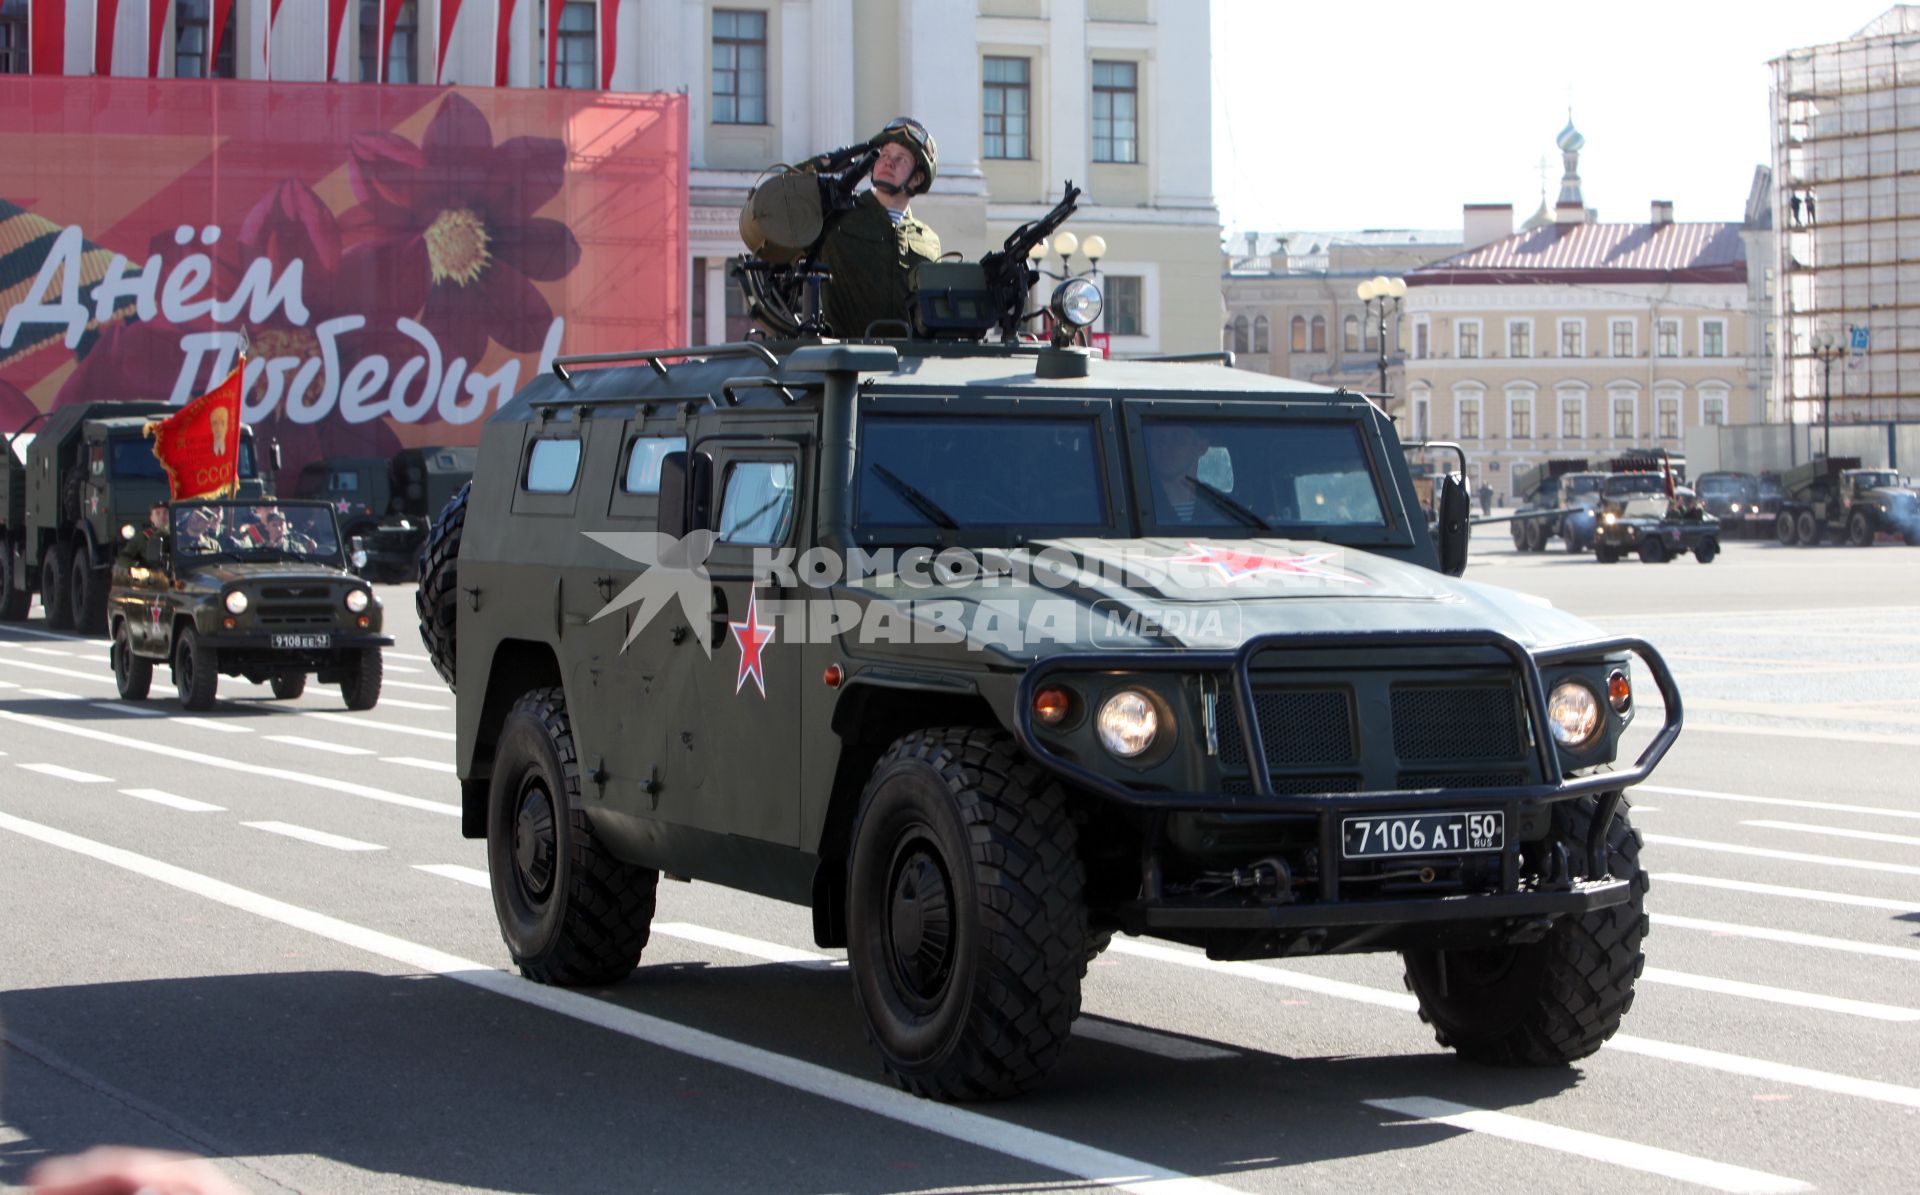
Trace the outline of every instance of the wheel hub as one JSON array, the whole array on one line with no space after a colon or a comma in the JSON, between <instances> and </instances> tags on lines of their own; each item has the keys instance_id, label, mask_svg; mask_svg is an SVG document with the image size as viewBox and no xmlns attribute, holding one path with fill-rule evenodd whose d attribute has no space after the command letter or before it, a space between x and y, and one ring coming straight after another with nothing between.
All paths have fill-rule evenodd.
<instances>
[{"instance_id":1,"label":"wheel hub","mask_svg":"<svg viewBox=\"0 0 1920 1195\"><path fill-rule=\"evenodd\" d=\"M932 1004L943 991L952 970L953 909L951 884L941 861L927 843L915 841L902 845L893 868L888 917L888 956L900 993L923 1006Z\"/></svg>"},{"instance_id":2,"label":"wheel hub","mask_svg":"<svg viewBox=\"0 0 1920 1195\"><path fill-rule=\"evenodd\" d=\"M545 898L552 884L556 851L556 839L553 808L550 797L544 789L536 785L523 792L515 822L513 851L516 874L524 890L534 899Z\"/></svg>"}]
</instances>

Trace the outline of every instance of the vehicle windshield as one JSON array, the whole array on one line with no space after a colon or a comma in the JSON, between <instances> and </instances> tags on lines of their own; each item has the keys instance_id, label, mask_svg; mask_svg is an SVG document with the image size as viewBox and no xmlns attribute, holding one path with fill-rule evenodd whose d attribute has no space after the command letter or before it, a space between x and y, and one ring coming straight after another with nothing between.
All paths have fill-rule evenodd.
<instances>
[{"instance_id":1,"label":"vehicle windshield","mask_svg":"<svg viewBox=\"0 0 1920 1195\"><path fill-rule=\"evenodd\" d=\"M1604 494L1610 498L1641 494L1666 494L1667 483L1665 474L1654 472L1620 474L1609 477L1604 482Z\"/></svg>"},{"instance_id":2,"label":"vehicle windshield","mask_svg":"<svg viewBox=\"0 0 1920 1195\"><path fill-rule=\"evenodd\" d=\"M1566 496L1570 500L1576 497L1593 494L1599 491L1601 481L1599 477L1588 475L1569 476L1564 479Z\"/></svg>"},{"instance_id":3,"label":"vehicle windshield","mask_svg":"<svg viewBox=\"0 0 1920 1195\"><path fill-rule=\"evenodd\" d=\"M1698 483L1698 492L1704 499L1737 500L1753 496L1758 489L1752 478L1726 475L1702 477Z\"/></svg>"},{"instance_id":4,"label":"vehicle windshield","mask_svg":"<svg viewBox=\"0 0 1920 1195\"><path fill-rule=\"evenodd\" d=\"M321 504L222 501L175 504L172 508L172 534L176 553L183 558L223 557L249 561L300 560L338 564L342 561L340 541L332 509Z\"/></svg>"},{"instance_id":5,"label":"vehicle windshield","mask_svg":"<svg viewBox=\"0 0 1920 1195\"><path fill-rule=\"evenodd\" d=\"M152 450L152 441L144 437L128 436L117 436L110 439L111 474L115 479L130 480L165 480L165 472ZM251 436L243 435L240 441L238 477L250 480L258 477Z\"/></svg>"},{"instance_id":6,"label":"vehicle windshield","mask_svg":"<svg viewBox=\"0 0 1920 1195\"><path fill-rule=\"evenodd\" d=\"M1141 420L1147 493L1140 505L1157 529L1193 527L1257 532L1304 525L1319 529L1334 527L1383 528L1387 520L1359 428L1353 424L1303 420L1176 418L1153 417Z\"/></svg>"},{"instance_id":7,"label":"vehicle windshield","mask_svg":"<svg viewBox=\"0 0 1920 1195\"><path fill-rule=\"evenodd\" d=\"M1902 484L1898 474L1888 471L1874 471L1855 474L1854 486L1861 490L1885 487L1898 487Z\"/></svg>"},{"instance_id":8,"label":"vehicle windshield","mask_svg":"<svg viewBox=\"0 0 1920 1195\"><path fill-rule=\"evenodd\" d=\"M1764 477L1758 481L1759 496L1763 499L1777 499L1783 497L1784 489L1778 478Z\"/></svg>"},{"instance_id":9,"label":"vehicle windshield","mask_svg":"<svg viewBox=\"0 0 1920 1195\"><path fill-rule=\"evenodd\" d=\"M983 527L1022 527L1060 529L1099 529L1111 524L1100 422L1091 416L1016 419L993 416L930 417L876 413L862 418L857 483L857 524L863 528L935 528L949 531Z\"/></svg>"}]
</instances>

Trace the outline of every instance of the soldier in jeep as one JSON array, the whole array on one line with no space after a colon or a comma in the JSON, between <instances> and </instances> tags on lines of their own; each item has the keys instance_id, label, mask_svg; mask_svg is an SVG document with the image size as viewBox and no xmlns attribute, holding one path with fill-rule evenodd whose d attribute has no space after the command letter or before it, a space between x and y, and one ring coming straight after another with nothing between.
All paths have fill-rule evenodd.
<instances>
[{"instance_id":1,"label":"soldier in jeep","mask_svg":"<svg viewBox=\"0 0 1920 1195\"><path fill-rule=\"evenodd\" d=\"M937 150L932 138L917 120L899 116L868 141L867 146L877 152L870 173L871 187L829 228L819 258L833 273L822 298L829 326L842 338L862 338L875 323L904 325L908 319L908 289L913 264L941 258L940 238L929 226L912 216L910 200L930 188L937 172ZM809 169L828 169L837 155L828 153L810 161ZM904 335L903 328L874 328L882 335Z\"/></svg>"}]
</instances>

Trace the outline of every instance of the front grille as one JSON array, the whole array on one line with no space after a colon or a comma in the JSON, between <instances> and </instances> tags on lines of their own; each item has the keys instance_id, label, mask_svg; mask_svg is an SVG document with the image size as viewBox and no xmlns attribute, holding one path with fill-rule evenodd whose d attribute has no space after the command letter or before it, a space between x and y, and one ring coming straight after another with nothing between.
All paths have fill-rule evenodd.
<instances>
[{"instance_id":1,"label":"front grille","mask_svg":"<svg viewBox=\"0 0 1920 1195\"><path fill-rule=\"evenodd\" d=\"M1402 772L1398 778L1398 787L1402 789L1451 789L1513 787L1527 785L1529 778L1526 772L1516 770L1469 772Z\"/></svg>"},{"instance_id":2,"label":"front grille","mask_svg":"<svg viewBox=\"0 0 1920 1195\"><path fill-rule=\"evenodd\" d=\"M255 621L262 626L285 627L330 626L334 619L334 607L328 586L279 586L262 586L255 609Z\"/></svg>"},{"instance_id":3,"label":"front grille","mask_svg":"<svg viewBox=\"0 0 1920 1195\"><path fill-rule=\"evenodd\" d=\"M1508 685L1484 685L1471 687L1394 685L1391 704L1395 755L1404 762L1444 759L1472 759L1507 760L1523 753L1515 691Z\"/></svg>"},{"instance_id":4,"label":"front grille","mask_svg":"<svg viewBox=\"0 0 1920 1195\"><path fill-rule=\"evenodd\" d=\"M1274 689L1256 692L1254 704L1269 767L1351 762L1356 756L1349 700L1345 692L1331 689L1303 690ZM1221 762L1233 767L1245 767L1248 758L1237 712L1223 700L1219 722Z\"/></svg>"}]
</instances>

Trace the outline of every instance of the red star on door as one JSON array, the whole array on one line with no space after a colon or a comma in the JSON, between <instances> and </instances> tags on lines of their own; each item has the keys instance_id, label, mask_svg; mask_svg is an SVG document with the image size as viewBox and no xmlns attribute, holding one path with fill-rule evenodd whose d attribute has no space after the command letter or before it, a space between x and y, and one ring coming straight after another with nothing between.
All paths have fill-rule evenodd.
<instances>
[{"instance_id":1,"label":"red star on door","mask_svg":"<svg viewBox=\"0 0 1920 1195\"><path fill-rule=\"evenodd\" d=\"M729 622L729 627L740 647L741 653L736 680L736 695L740 692L746 679L751 675L764 700L766 694L762 655L762 647L773 639L774 626L758 622L757 614L757 591L749 590L749 604L743 622Z\"/></svg>"}]
</instances>

